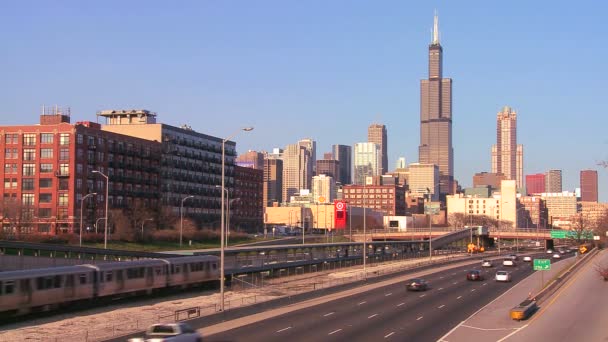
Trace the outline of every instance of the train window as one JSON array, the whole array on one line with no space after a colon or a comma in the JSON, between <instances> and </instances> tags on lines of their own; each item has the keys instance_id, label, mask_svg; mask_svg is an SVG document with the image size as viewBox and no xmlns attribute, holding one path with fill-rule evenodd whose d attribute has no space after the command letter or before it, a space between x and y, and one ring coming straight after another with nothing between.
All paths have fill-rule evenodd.
<instances>
[{"instance_id":1,"label":"train window","mask_svg":"<svg viewBox=\"0 0 608 342\"><path fill-rule=\"evenodd\" d=\"M175 264L174 273L181 273L181 270L180 265L176 265Z\"/></svg>"},{"instance_id":2,"label":"train window","mask_svg":"<svg viewBox=\"0 0 608 342\"><path fill-rule=\"evenodd\" d=\"M14 291L14 281L7 281L4 286L4 293L7 294L12 294Z\"/></svg>"},{"instance_id":3,"label":"train window","mask_svg":"<svg viewBox=\"0 0 608 342\"><path fill-rule=\"evenodd\" d=\"M108 282L112 282L112 277L113 275L111 271L107 271L109 272L106 272L105 277L105 281Z\"/></svg>"},{"instance_id":4,"label":"train window","mask_svg":"<svg viewBox=\"0 0 608 342\"><path fill-rule=\"evenodd\" d=\"M44 279L41 277L40 277L36 279L36 286L37 290L41 290L44 289Z\"/></svg>"},{"instance_id":5,"label":"train window","mask_svg":"<svg viewBox=\"0 0 608 342\"><path fill-rule=\"evenodd\" d=\"M0 282L0 296L4 295L3 294L3 288L1 280Z\"/></svg>"},{"instance_id":6,"label":"train window","mask_svg":"<svg viewBox=\"0 0 608 342\"><path fill-rule=\"evenodd\" d=\"M213 270L216 270L217 269L217 265L218 264L214 263L212 265Z\"/></svg>"},{"instance_id":7,"label":"train window","mask_svg":"<svg viewBox=\"0 0 608 342\"><path fill-rule=\"evenodd\" d=\"M48 289L53 287L53 278L51 277L47 277L45 278L44 279L44 289Z\"/></svg>"},{"instance_id":8,"label":"train window","mask_svg":"<svg viewBox=\"0 0 608 342\"><path fill-rule=\"evenodd\" d=\"M61 286L61 276L58 275L54 277L54 288L60 288Z\"/></svg>"},{"instance_id":9,"label":"train window","mask_svg":"<svg viewBox=\"0 0 608 342\"><path fill-rule=\"evenodd\" d=\"M87 275L85 274L79 274L79 284L86 284L87 282Z\"/></svg>"},{"instance_id":10,"label":"train window","mask_svg":"<svg viewBox=\"0 0 608 342\"><path fill-rule=\"evenodd\" d=\"M74 285L74 275L67 275L66 278L66 287L73 287Z\"/></svg>"},{"instance_id":11,"label":"train window","mask_svg":"<svg viewBox=\"0 0 608 342\"><path fill-rule=\"evenodd\" d=\"M162 271L160 267L155 267L155 272L157 276L160 276Z\"/></svg>"}]
</instances>

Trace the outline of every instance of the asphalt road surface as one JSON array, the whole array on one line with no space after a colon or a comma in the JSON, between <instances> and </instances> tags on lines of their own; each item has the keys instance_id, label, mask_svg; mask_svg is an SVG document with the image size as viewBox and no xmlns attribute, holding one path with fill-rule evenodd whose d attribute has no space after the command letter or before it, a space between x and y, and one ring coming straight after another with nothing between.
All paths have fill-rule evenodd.
<instances>
[{"instance_id":1,"label":"asphalt road surface","mask_svg":"<svg viewBox=\"0 0 608 342\"><path fill-rule=\"evenodd\" d=\"M425 278L431 286L427 291L417 292L408 292L402 282L296 311L206 337L205 341L245 341L249 342L262 341L377 341L384 340L405 341L435 341L459 323L514 285L532 272L532 266L519 260L516 267L503 267L499 261L495 261L495 267L483 270L486 279L482 281L466 281L466 272L472 267L460 267L432 274ZM497 283L494 279L494 273L502 268L512 271L513 283Z\"/></svg>"}]
</instances>

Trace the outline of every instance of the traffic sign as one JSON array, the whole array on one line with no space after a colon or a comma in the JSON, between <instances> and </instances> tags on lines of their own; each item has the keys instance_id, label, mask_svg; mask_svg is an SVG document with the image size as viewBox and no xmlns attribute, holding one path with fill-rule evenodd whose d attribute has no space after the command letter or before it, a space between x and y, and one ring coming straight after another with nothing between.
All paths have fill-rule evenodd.
<instances>
[{"instance_id":1,"label":"traffic sign","mask_svg":"<svg viewBox=\"0 0 608 342\"><path fill-rule=\"evenodd\" d=\"M587 251L587 247L585 245L581 245L579 248L580 253L583 254Z\"/></svg>"},{"instance_id":2,"label":"traffic sign","mask_svg":"<svg viewBox=\"0 0 608 342\"><path fill-rule=\"evenodd\" d=\"M551 266L550 259L534 259L533 268L536 272L536 270L547 271L551 269Z\"/></svg>"},{"instance_id":3,"label":"traffic sign","mask_svg":"<svg viewBox=\"0 0 608 342\"><path fill-rule=\"evenodd\" d=\"M567 231L561 230L551 230L550 233L551 238L554 239L565 239Z\"/></svg>"}]
</instances>

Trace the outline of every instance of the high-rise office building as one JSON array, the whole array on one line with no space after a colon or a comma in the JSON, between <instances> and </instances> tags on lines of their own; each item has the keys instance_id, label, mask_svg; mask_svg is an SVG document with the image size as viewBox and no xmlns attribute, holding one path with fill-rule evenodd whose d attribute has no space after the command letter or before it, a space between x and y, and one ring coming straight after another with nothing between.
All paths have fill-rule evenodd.
<instances>
[{"instance_id":1,"label":"high-rise office building","mask_svg":"<svg viewBox=\"0 0 608 342\"><path fill-rule=\"evenodd\" d=\"M288 145L283 152L282 156L283 164L283 180L282 197L284 202L289 202L291 197L300 193L300 190L305 189L310 189L312 177L312 169L313 169L310 150L308 148L297 143L297 144Z\"/></svg>"},{"instance_id":2,"label":"high-rise office building","mask_svg":"<svg viewBox=\"0 0 608 342\"><path fill-rule=\"evenodd\" d=\"M399 157L396 163L396 169L403 169L407 168L406 160L405 157Z\"/></svg>"},{"instance_id":3,"label":"high-rise office building","mask_svg":"<svg viewBox=\"0 0 608 342\"><path fill-rule=\"evenodd\" d=\"M352 147L345 145L332 145L333 158L339 162L339 174L336 178L336 181L342 184L352 184Z\"/></svg>"},{"instance_id":4,"label":"high-rise office building","mask_svg":"<svg viewBox=\"0 0 608 342\"><path fill-rule=\"evenodd\" d=\"M581 200L581 201L592 202L598 202L598 175L596 170L581 170L580 173Z\"/></svg>"},{"instance_id":5,"label":"high-rise office building","mask_svg":"<svg viewBox=\"0 0 608 342\"><path fill-rule=\"evenodd\" d=\"M540 174L536 174L526 175L526 191L527 195L538 194L548 192L545 189L545 174L538 173Z\"/></svg>"},{"instance_id":6,"label":"high-rise office building","mask_svg":"<svg viewBox=\"0 0 608 342\"><path fill-rule=\"evenodd\" d=\"M339 174L339 163L337 160L329 159L325 159L321 160L317 160L316 162L317 170L317 175L325 175L330 176L334 179L334 183L336 181Z\"/></svg>"},{"instance_id":7,"label":"high-rise office building","mask_svg":"<svg viewBox=\"0 0 608 342\"><path fill-rule=\"evenodd\" d=\"M253 168L259 170L263 170L264 164L264 154L260 152L250 150L248 152L238 155L235 161L235 164L242 167L246 167Z\"/></svg>"},{"instance_id":8,"label":"high-rise office building","mask_svg":"<svg viewBox=\"0 0 608 342\"><path fill-rule=\"evenodd\" d=\"M366 177L371 177L378 176L381 168L381 162L380 155L381 153L379 144L369 142L355 143L354 154L355 176L355 184L360 185L365 184Z\"/></svg>"},{"instance_id":9,"label":"high-rise office building","mask_svg":"<svg viewBox=\"0 0 608 342\"><path fill-rule=\"evenodd\" d=\"M301 139L298 143L299 146L303 146L304 147L309 151L310 155L310 160L312 164L312 168L313 176L316 171L316 141L309 138L304 138L306 139Z\"/></svg>"},{"instance_id":10,"label":"high-rise office building","mask_svg":"<svg viewBox=\"0 0 608 342\"><path fill-rule=\"evenodd\" d=\"M500 173L504 175L506 180L515 180L517 188L523 188L523 145L517 145L517 113L506 105L501 111L497 113L497 128L496 145L492 146L491 154L492 158L492 173Z\"/></svg>"},{"instance_id":11,"label":"high-rise office building","mask_svg":"<svg viewBox=\"0 0 608 342\"><path fill-rule=\"evenodd\" d=\"M264 159L263 194L263 198L264 206L272 206L273 202L283 203L283 194L282 190L283 186L283 159L268 158Z\"/></svg>"},{"instance_id":12,"label":"high-rise office building","mask_svg":"<svg viewBox=\"0 0 608 342\"><path fill-rule=\"evenodd\" d=\"M560 170L549 170L545 175L545 192L550 193L558 193L562 192L562 171Z\"/></svg>"},{"instance_id":13,"label":"high-rise office building","mask_svg":"<svg viewBox=\"0 0 608 342\"><path fill-rule=\"evenodd\" d=\"M423 164L434 164L439 167L440 175L440 192L444 194L454 194L454 176L452 134L452 79L442 77L442 57L443 51L439 41L438 17L434 16L432 41L429 47L428 79L422 80L420 85L421 91L420 120L421 120L420 133L419 162Z\"/></svg>"},{"instance_id":14,"label":"high-rise office building","mask_svg":"<svg viewBox=\"0 0 608 342\"><path fill-rule=\"evenodd\" d=\"M332 176L322 175L317 175L312 178L312 193L314 201L318 202L320 197L323 197L323 203L332 203L336 198L336 190L335 181Z\"/></svg>"},{"instance_id":15,"label":"high-rise office building","mask_svg":"<svg viewBox=\"0 0 608 342\"><path fill-rule=\"evenodd\" d=\"M431 164L411 163L409 166L409 176L408 181L410 193L410 196L415 197L424 198L430 194L432 201L439 201L440 174L437 165Z\"/></svg>"},{"instance_id":16,"label":"high-rise office building","mask_svg":"<svg viewBox=\"0 0 608 342\"><path fill-rule=\"evenodd\" d=\"M387 143L387 133L386 126L381 124L371 124L368 129L368 142L376 143L380 146L381 160L381 168L378 175L382 175L388 172L388 166Z\"/></svg>"}]
</instances>

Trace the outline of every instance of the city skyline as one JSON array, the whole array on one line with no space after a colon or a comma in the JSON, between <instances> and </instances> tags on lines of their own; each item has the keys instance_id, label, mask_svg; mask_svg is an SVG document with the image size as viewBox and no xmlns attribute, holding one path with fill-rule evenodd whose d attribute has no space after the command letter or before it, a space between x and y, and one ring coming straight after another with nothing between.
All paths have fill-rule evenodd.
<instances>
[{"instance_id":1,"label":"city skyline","mask_svg":"<svg viewBox=\"0 0 608 342\"><path fill-rule=\"evenodd\" d=\"M564 191L579 187L579 170L598 169L600 202L608 197L606 171L596 164L607 159L601 127L604 120L597 100L604 70L599 66L607 51L592 38L606 34L600 14L604 4L568 6L551 2L496 4L481 3L470 9L454 4L406 5L392 2L381 5L269 2L262 6L250 4L187 4L182 8L114 3L87 5L74 3L47 4L41 1L38 6L3 4L2 24L7 53L1 57L7 91L0 95L4 105L1 111L4 125L35 124L41 105L71 106L73 121L95 120L96 111L113 108L145 108L159 113L159 121L178 126L186 123L199 132L223 138L238 126L256 126L255 133L237 138L238 152L269 150L309 137L318 142L317 153L329 152L334 144L352 145L365 139L369 121L385 124L389 133L389 171L400 156L411 162L417 160L419 97L418 81L425 77L428 42L435 7L441 19L446 68L454 81L454 175L462 186L470 186L473 174L489 170L490 160L487 151L495 140L495 109L508 104L519 110L518 141L526 146L525 174L543 173L551 169L563 169ZM137 28L124 25L125 18L136 18L158 24ZM493 25L517 19L518 25ZM54 25L44 24L52 16Z\"/></svg>"}]
</instances>

